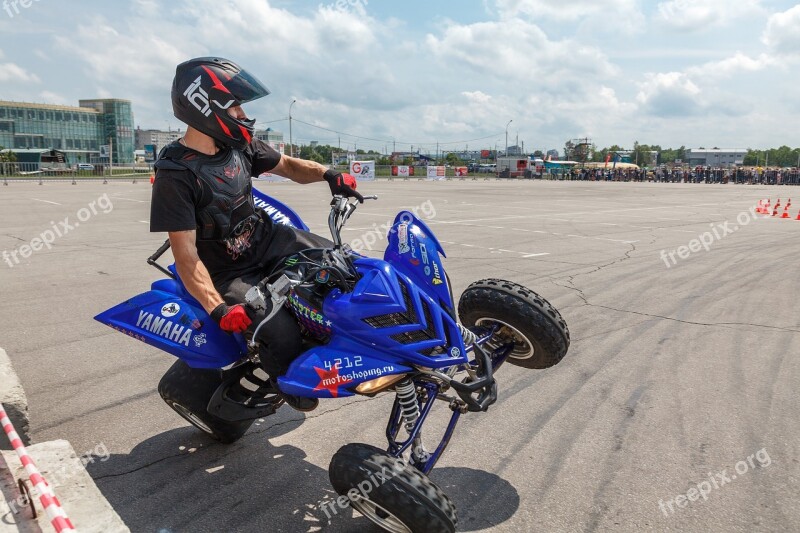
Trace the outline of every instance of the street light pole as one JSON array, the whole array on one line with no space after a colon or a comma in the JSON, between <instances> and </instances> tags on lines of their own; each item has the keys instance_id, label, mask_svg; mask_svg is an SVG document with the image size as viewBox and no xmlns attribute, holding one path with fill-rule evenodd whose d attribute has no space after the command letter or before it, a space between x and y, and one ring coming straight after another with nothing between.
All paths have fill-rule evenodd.
<instances>
[{"instance_id":1,"label":"street light pole","mask_svg":"<svg viewBox=\"0 0 800 533\"><path fill-rule=\"evenodd\" d=\"M296 103L296 99L293 99L292 103L290 104L289 113L290 138L290 157L294 157L293 147L292 126L292 108L295 103Z\"/></svg>"},{"instance_id":2,"label":"street light pole","mask_svg":"<svg viewBox=\"0 0 800 533\"><path fill-rule=\"evenodd\" d=\"M510 125L513 121L513 119L508 121L508 123L505 130L505 151L504 155L508 157L508 151L507 153L508 147L508 129Z\"/></svg>"}]
</instances>

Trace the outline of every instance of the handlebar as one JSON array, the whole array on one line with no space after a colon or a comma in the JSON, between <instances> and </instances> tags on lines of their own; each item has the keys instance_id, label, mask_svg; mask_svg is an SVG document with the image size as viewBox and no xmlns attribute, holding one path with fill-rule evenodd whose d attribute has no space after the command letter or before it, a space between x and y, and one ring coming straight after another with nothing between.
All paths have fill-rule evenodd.
<instances>
[{"instance_id":1,"label":"handlebar","mask_svg":"<svg viewBox=\"0 0 800 533\"><path fill-rule=\"evenodd\" d=\"M329 215L328 223L334 244L334 249L339 250L342 248L341 231L349 218L357 208L358 202L350 202L348 198L341 195L335 195L331 202L331 211ZM363 200L378 200L378 195L363 196Z\"/></svg>"}]
</instances>

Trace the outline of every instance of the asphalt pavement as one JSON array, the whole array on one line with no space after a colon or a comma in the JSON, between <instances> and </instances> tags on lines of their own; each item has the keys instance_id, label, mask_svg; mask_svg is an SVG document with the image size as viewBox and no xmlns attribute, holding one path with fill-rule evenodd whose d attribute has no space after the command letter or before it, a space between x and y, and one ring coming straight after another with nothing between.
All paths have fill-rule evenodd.
<instances>
[{"instance_id":1,"label":"asphalt pavement","mask_svg":"<svg viewBox=\"0 0 800 533\"><path fill-rule=\"evenodd\" d=\"M794 188L722 185L582 182L410 181L362 183L360 189L381 198L360 208L349 222L346 238L372 244L367 253L381 255L385 226L401 208L414 209L427 219L448 253L445 264L457 295L472 281L488 277L510 279L535 290L559 309L570 327L573 342L564 362L549 370L529 370L507 365L498 372L500 399L487 413L465 415L432 478L458 505L460 531L796 531L800 522L800 401L796 392L800 377L800 276L800 221L755 217L751 211L758 199L792 195ZM166 236L148 233L150 184L139 183L14 183L0 187L0 253L9 252L0 259L0 346L7 351L28 394L33 441L68 439L78 453L102 451L105 459L88 465L89 473L132 532L349 532L375 530L367 520L347 510L329 518L319 506L333 497L326 466L337 449L350 441L381 445L392 397L327 400L307 416L286 408L256 424L241 441L229 446L212 443L174 414L159 398L156 386L172 357L91 320L95 314L148 289L160 274L144 262ZM259 182L256 186L295 207L314 231L327 235L328 187ZM425 431L433 439L447 412L430 419Z\"/></svg>"}]
</instances>

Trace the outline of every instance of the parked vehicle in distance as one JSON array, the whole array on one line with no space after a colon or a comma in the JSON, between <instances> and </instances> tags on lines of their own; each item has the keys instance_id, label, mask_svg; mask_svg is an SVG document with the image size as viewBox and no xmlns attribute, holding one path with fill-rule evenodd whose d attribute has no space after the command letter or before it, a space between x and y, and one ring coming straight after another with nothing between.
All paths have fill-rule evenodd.
<instances>
[{"instance_id":1,"label":"parked vehicle in distance","mask_svg":"<svg viewBox=\"0 0 800 533\"><path fill-rule=\"evenodd\" d=\"M77 166L78 170L93 170L95 169L94 165L86 163L78 163Z\"/></svg>"}]
</instances>

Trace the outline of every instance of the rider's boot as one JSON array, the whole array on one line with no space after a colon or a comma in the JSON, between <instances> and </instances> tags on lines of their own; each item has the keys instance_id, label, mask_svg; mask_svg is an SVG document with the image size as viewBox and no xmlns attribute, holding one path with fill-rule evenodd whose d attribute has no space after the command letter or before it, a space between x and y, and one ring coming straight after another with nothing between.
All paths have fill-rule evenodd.
<instances>
[{"instance_id":1,"label":"rider's boot","mask_svg":"<svg viewBox=\"0 0 800 533\"><path fill-rule=\"evenodd\" d=\"M280 397L283 398L287 405L288 405L294 409L303 412L310 412L317 408L319 404L319 400L316 398L309 398L296 396L285 393L279 389L278 383L274 380L270 379L270 382L277 391Z\"/></svg>"}]
</instances>

